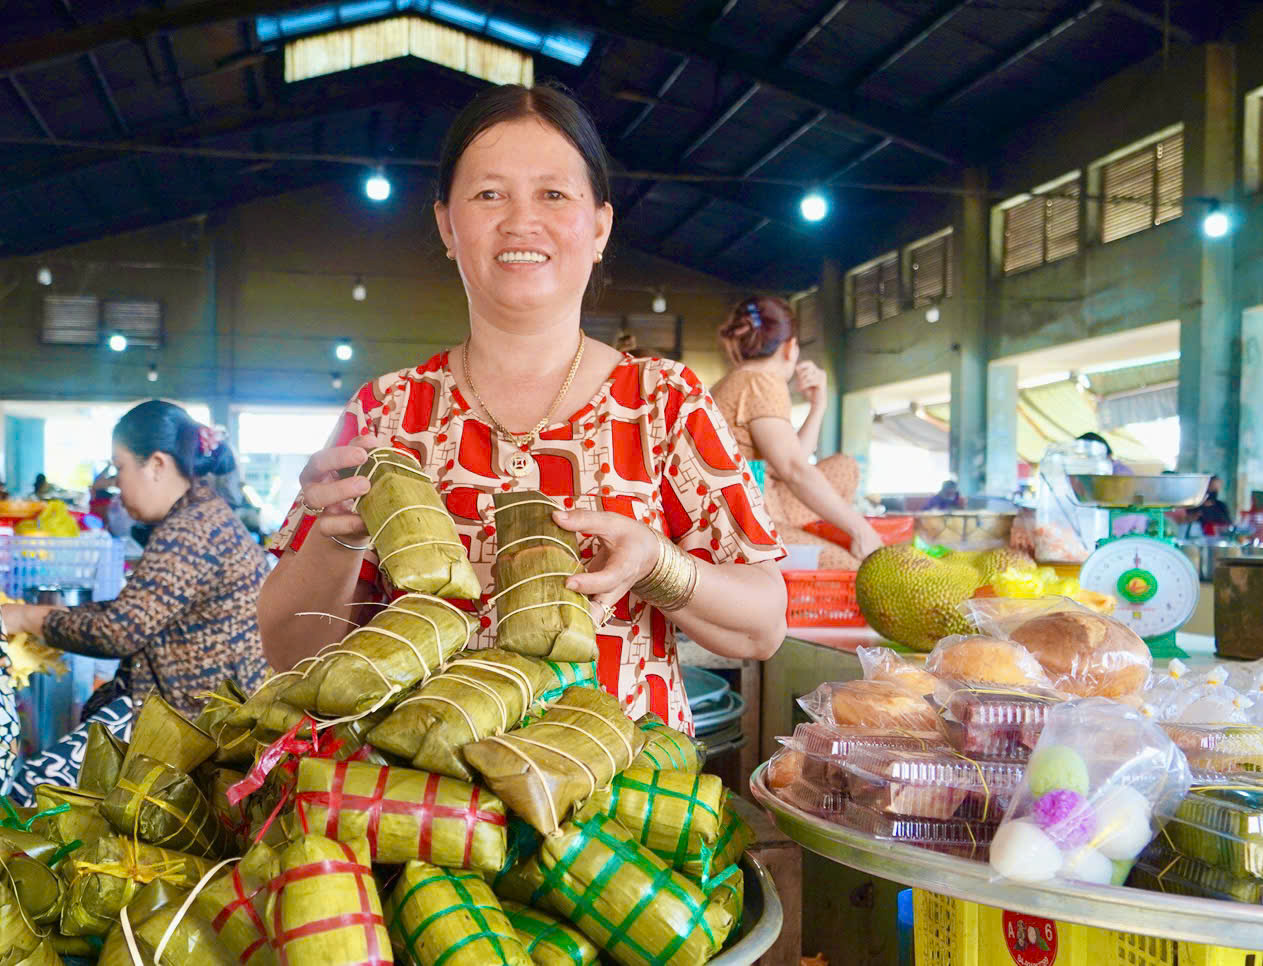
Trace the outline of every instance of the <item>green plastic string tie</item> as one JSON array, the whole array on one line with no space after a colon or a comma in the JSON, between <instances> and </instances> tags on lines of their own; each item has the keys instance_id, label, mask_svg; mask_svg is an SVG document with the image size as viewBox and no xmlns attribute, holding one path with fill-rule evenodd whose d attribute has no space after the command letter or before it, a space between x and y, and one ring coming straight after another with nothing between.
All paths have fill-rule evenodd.
<instances>
[{"instance_id":1,"label":"green plastic string tie","mask_svg":"<svg viewBox=\"0 0 1263 966\"><path fill-rule=\"evenodd\" d=\"M0 826L14 830L25 832L29 832L36 821L62 813L70 810L70 804L66 803L44 810L37 812L24 822L7 796L0 796L0 807L5 813L5 817L0 820Z\"/></svg>"},{"instance_id":2,"label":"green plastic string tie","mask_svg":"<svg viewBox=\"0 0 1263 966\"><path fill-rule=\"evenodd\" d=\"M924 541L923 537L917 536L914 539L914 546L919 550L936 559L940 559L949 555L952 553L952 549L941 545L931 545Z\"/></svg>"},{"instance_id":3,"label":"green plastic string tie","mask_svg":"<svg viewBox=\"0 0 1263 966\"><path fill-rule=\"evenodd\" d=\"M69 854L77 849L82 847L84 843L80 840L76 839L59 847L47 859L46 864L51 868L55 869Z\"/></svg>"}]
</instances>

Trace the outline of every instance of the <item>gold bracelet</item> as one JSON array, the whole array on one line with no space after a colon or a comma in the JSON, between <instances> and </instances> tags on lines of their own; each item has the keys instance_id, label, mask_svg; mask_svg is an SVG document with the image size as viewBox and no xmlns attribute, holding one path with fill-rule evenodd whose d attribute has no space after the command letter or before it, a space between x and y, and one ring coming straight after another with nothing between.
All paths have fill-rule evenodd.
<instances>
[{"instance_id":1,"label":"gold bracelet","mask_svg":"<svg viewBox=\"0 0 1263 966\"><path fill-rule=\"evenodd\" d=\"M696 559L662 536L657 534L659 542L659 556L650 573L632 588L638 596L664 611L679 610L688 605L695 593L699 577L699 567Z\"/></svg>"}]
</instances>

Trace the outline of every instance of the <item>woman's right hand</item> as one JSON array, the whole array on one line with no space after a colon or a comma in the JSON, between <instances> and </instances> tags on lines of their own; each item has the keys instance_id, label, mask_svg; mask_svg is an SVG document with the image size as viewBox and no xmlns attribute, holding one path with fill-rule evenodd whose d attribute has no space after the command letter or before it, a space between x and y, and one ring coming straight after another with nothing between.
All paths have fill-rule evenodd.
<instances>
[{"instance_id":1,"label":"woman's right hand","mask_svg":"<svg viewBox=\"0 0 1263 966\"><path fill-rule=\"evenodd\" d=\"M362 520L353 508L353 503L370 489L368 478L357 476L341 477L340 471L358 467L364 463L372 449L390 446L389 439L373 435L361 435L342 446L328 447L313 454L300 474L300 497L307 510L317 514L315 529L325 537L336 537L355 543L367 542L368 534Z\"/></svg>"},{"instance_id":2,"label":"woman's right hand","mask_svg":"<svg viewBox=\"0 0 1263 966\"><path fill-rule=\"evenodd\" d=\"M857 528L861 531L853 536L852 545L854 555L863 560L884 546L884 541L872 526L865 523L864 527Z\"/></svg>"}]
</instances>

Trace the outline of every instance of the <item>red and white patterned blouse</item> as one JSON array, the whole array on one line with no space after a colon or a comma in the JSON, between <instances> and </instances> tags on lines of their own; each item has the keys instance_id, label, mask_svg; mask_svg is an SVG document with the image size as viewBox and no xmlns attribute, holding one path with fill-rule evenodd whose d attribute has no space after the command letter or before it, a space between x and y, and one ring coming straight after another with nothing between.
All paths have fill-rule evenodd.
<instances>
[{"instance_id":1,"label":"red and white patterned blouse","mask_svg":"<svg viewBox=\"0 0 1263 966\"><path fill-rule=\"evenodd\" d=\"M540 490L566 507L621 512L664 533L681 547L705 561L753 563L778 559L785 554L731 433L704 386L688 368L668 360L624 357L589 404L543 432L530 450L533 463L523 479L510 476L506 466L516 447L478 419L454 382L444 351L419 367L385 375L361 388L347 405L332 439L336 446L367 433L389 437L395 446L412 451L435 481L485 590L479 609L482 625L469 647L489 647L495 643L494 608L485 603L493 588L491 569L497 551L492 509L496 491ZM678 729L693 731L676 652L673 627L663 614L629 592L598 636L598 675L603 688L620 698L633 718L651 710ZM301 513L296 504L273 543L273 552L300 547L315 518ZM361 576L388 594L384 576L366 563ZM593 537L580 540L582 557L591 558Z\"/></svg>"}]
</instances>

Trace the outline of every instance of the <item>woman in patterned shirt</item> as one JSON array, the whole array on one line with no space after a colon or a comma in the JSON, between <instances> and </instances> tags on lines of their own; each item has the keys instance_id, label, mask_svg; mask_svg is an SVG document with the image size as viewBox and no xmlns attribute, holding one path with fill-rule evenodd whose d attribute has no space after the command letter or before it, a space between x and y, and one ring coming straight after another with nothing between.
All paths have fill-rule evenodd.
<instances>
[{"instance_id":1,"label":"woman in patterned shirt","mask_svg":"<svg viewBox=\"0 0 1263 966\"><path fill-rule=\"evenodd\" d=\"M329 610L391 592L365 549L368 533L347 504L367 489L367 480L337 474L364 462L368 448L388 444L413 451L436 482L484 587L483 599L473 603L482 624L471 648L494 644L494 608L487 602L496 547L491 501L495 492L539 489L565 507L555 515L560 526L579 533L587 570L567 583L591 598L598 629L600 683L634 716L651 709L679 727L692 728L674 645L673 624L713 652L744 658L767 658L784 638L785 590L773 561L784 554L734 441L703 385L686 367L663 359L636 359L582 336L579 319L585 291L610 239L613 217L605 155L592 120L574 100L556 88L508 85L483 91L465 108L448 133L438 173L437 226L467 293L471 334L461 346L368 383L350 400L328 448L313 455L301 476L302 494L272 549L282 557L263 588L259 610L266 654L274 666L287 669L343 634L337 623L298 613ZM690 592L667 592L649 578L660 558L697 573Z\"/></svg>"},{"instance_id":2,"label":"woman in patterned shirt","mask_svg":"<svg viewBox=\"0 0 1263 966\"><path fill-rule=\"evenodd\" d=\"M247 688L261 683L266 670L257 623L257 596L267 570L263 553L205 478L232 468L232 452L178 406L153 399L135 407L121 418L113 432L113 458L122 502L132 518L153 526L145 551L117 599L69 608L19 604L2 608L7 632L28 631L55 648L90 657L121 659L119 675L111 689L136 701L154 690L180 711L195 713L204 703L202 695L230 676Z\"/></svg>"}]
</instances>

